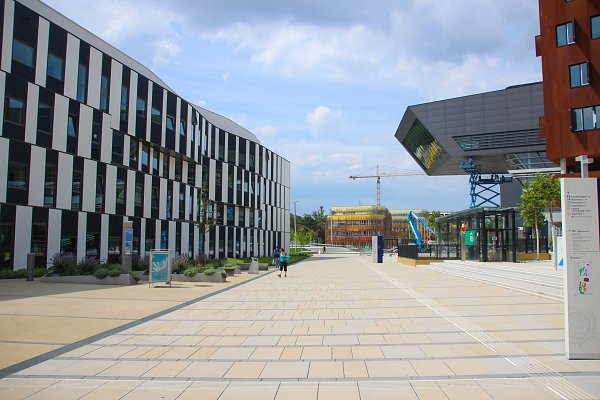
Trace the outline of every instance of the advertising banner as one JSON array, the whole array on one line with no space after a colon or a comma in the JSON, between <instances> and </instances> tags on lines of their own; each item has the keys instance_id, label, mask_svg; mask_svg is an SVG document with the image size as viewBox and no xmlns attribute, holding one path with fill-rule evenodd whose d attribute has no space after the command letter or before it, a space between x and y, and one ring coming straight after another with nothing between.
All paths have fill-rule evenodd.
<instances>
[{"instance_id":1,"label":"advertising banner","mask_svg":"<svg viewBox=\"0 0 600 400\"><path fill-rule=\"evenodd\" d=\"M564 284L565 330L566 352L569 359L600 359L600 297L595 287L600 265L600 235L598 191L599 191L598 178L562 178L561 182L562 200L562 216L564 251Z\"/></svg>"},{"instance_id":2,"label":"advertising banner","mask_svg":"<svg viewBox=\"0 0 600 400\"><path fill-rule=\"evenodd\" d=\"M164 282L171 282L171 270L170 259L168 250L150 250L149 273L149 283Z\"/></svg>"}]
</instances>

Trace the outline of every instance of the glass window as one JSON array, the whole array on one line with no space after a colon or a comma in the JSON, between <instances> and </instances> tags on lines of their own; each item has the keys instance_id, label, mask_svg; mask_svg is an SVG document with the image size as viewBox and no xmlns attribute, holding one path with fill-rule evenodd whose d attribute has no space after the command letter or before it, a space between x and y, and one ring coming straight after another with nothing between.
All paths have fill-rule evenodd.
<instances>
[{"instance_id":1,"label":"glass window","mask_svg":"<svg viewBox=\"0 0 600 400\"><path fill-rule=\"evenodd\" d=\"M182 219L184 218L185 210L185 194L183 190L180 190L179 197L179 209L180 219Z\"/></svg>"},{"instance_id":2,"label":"glass window","mask_svg":"<svg viewBox=\"0 0 600 400\"><path fill-rule=\"evenodd\" d=\"M234 222L235 212L235 210L233 206L228 206L227 209L227 221L230 222Z\"/></svg>"},{"instance_id":3,"label":"glass window","mask_svg":"<svg viewBox=\"0 0 600 400\"><path fill-rule=\"evenodd\" d=\"M125 204L126 192L126 187L125 180L120 178L117 178L116 185L116 203L119 204Z\"/></svg>"},{"instance_id":4,"label":"glass window","mask_svg":"<svg viewBox=\"0 0 600 400\"><path fill-rule=\"evenodd\" d=\"M77 117L73 115L69 115L68 117L67 132L67 136L75 138L77 137Z\"/></svg>"},{"instance_id":5,"label":"glass window","mask_svg":"<svg viewBox=\"0 0 600 400\"><path fill-rule=\"evenodd\" d=\"M254 155L250 155L249 158L249 167L250 169L254 169L255 167L255 157Z\"/></svg>"},{"instance_id":6,"label":"glass window","mask_svg":"<svg viewBox=\"0 0 600 400\"><path fill-rule=\"evenodd\" d=\"M36 253L46 253L46 225L42 224L34 223L31 230L31 252Z\"/></svg>"},{"instance_id":7,"label":"glass window","mask_svg":"<svg viewBox=\"0 0 600 400\"><path fill-rule=\"evenodd\" d=\"M168 115L166 117L166 129L173 131L174 131L174 119L172 116ZM153 110L153 116L154 114L154 108ZM157 122L160 123L160 122L161 121Z\"/></svg>"},{"instance_id":8,"label":"glass window","mask_svg":"<svg viewBox=\"0 0 600 400\"><path fill-rule=\"evenodd\" d=\"M50 105L40 102L38 105L37 126L38 132L49 134L52 132L52 108Z\"/></svg>"},{"instance_id":9,"label":"glass window","mask_svg":"<svg viewBox=\"0 0 600 400\"><path fill-rule=\"evenodd\" d=\"M571 88L583 86L589 84L588 66L587 62L579 64L569 66L570 76L570 84Z\"/></svg>"},{"instance_id":10,"label":"glass window","mask_svg":"<svg viewBox=\"0 0 600 400\"><path fill-rule=\"evenodd\" d=\"M233 189L234 185L234 175L232 171L229 171L228 174L228 189Z\"/></svg>"},{"instance_id":11,"label":"glass window","mask_svg":"<svg viewBox=\"0 0 600 400\"><path fill-rule=\"evenodd\" d=\"M95 160L99 160L100 154L100 146L101 134L102 128L100 122L92 122L92 129L91 134L92 132L91 149L91 158Z\"/></svg>"},{"instance_id":12,"label":"glass window","mask_svg":"<svg viewBox=\"0 0 600 400\"><path fill-rule=\"evenodd\" d=\"M149 150L148 145L144 144L142 144L142 166L145 168L147 168L149 164Z\"/></svg>"},{"instance_id":13,"label":"glass window","mask_svg":"<svg viewBox=\"0 0 600 400\"><path fill-rule=\"evenodd\" d=\"M13 52L12 56L13 60L32 68L34 67L35 56L35 52L33 47L15 38L13 40Z\"/></svg>"},{"instance_id":14,"label":"glass window","mask_svg":"<svg viewBox=\"0 0 600 400\"><path fill-rule=\"evenodd\" d=\"M188 185L195 186L195 169L196 171L195 164L194 164L190 162L188 164L188 176L187 181Z\"/></svg>"},{"instance_id":15,"label":"glass window","mask_svg":"<svg viewBox=\"0 0 600 400\"><path fill-rule=\"evenodd\" d=\"M590 22L591 28L591 38L594 39L600 38L600 15L595 16L591 17L591 24Z\"/></svg>"},{"instance_id":16,"label":"glass window","mask_svg":"<svg viewBox=\"0 0 600 400\"><path fill-rule=\"evenodd\" d=\"M44 190L44 207L54 207L55 203L56 191L56 166L51 165L47 165L45 173Z\"/></svg>"},{"instance_id":17,"label":"glass window","mask_svg":"<svg viewBox=\"0 0 600 400\"><path fill-rule=\"evenodd\" d=\"M79 210L81 204L82 172L79 170L73 170L72 190L71 205L72 210Z\"/></svg>"},{"instance_id":18,"label":"glass window","mask_svg":"<svg viewBox=\"0 0 600 400\"><path fill-rule=\"evenodd\" d=\"M172 215L173 201L173 193L172 188L167 188L166 205L166 217L167 219L171 219Z\"/></svg>"},{"instance_id":19,"label":"glass window","mask_svg":"<svg viewBox=\"0 0 600 400\"><path fill-rule=\"evenodd\" d=\"M101 79L100 102L100 110L107 112L108 108L109 85L109 79L106 75L102 75Z\"/></svg>"},{"instance_id":20,"label":"glass window","mask_svg":"<svg viewBox=\"0 0 600 400\"><path fill-rule=\"evenodd\" d=\"M159 193L159 189L157 186L153 186L152 188L151 195L151 208L156 209L158 209Z\"/></svg>"},{"instance_id":21,"label":"glass window","mask_svg":"<svg viewBox=\"0 0 600 400\"><path fill-rule=\"evenodd\" d=\"M88 71L87 66L79 63L78 70L77 90L76 99L80 102L85 103L87 98L87 81Z\"/></svg>"},{"instance_id":22,"label":"glass window","mask_svg":"<svg viewBox=\"0 0 600 400\"><path fill-rule=\"evenodd\" d=\"M129 166L136 169L138 168L138 143L135 139L131 138L130 139L130 152L129 156L130 160Z\"/></svg>"},{"instance_id":23,"label":"glass window","mask_svg":"<svg viewBox=\"0 0 600 400\"><path fill-rule=\"evenodd\" d=\"M48 53L47 66L47 75L52 77L60 81L64 80L63 79L64 69L64 62L63 58L56 55L52 53Z\"/></svg>"},{"instance_id":24,"label":"glass window","mask_svg":"<svg viewBox=\"0 0 600 400\"><path fill-rule=\"evenodd\" d=\"M141 183L136 183L135 186L135 206L142 206L143 194L143 184Z\"/></svg>"},{"instance_id":25,"label":"glass window","mask_svg":"<svg viewBox=\"0 0 600 400\"><path fill-rule=\"evenodd\" d=\"M600 106L596 106L595 108L596 124L595 128L598 129L600 129L600 118L597 117L600 115Z\"/></svg>"},{"instance_id":26,"label":"glass window","mask_svg":"<svg viewBox=\"0 0 600 400\"><path fill-rule=\"evenodd\" d=\"M155 150L154 149L152 156L152 174L157 175L159 172L159 159L158 161L159 153Z\"/></svg>"},{"instance_id":27,"label":"glass window","mask_svg":"<svg viewBox=\"0 0 600 400\"><path fill-rule=\"evenodd\" d=\"M145 118L146 116L146 100L139 97L138 96L136 103L136 111L137 115L138 115Z\"/></svg>"},{"instance_id":28,"label":"glass window","mask_svg":"<svg viewBox=\"0 0 600 400\"><path fill-rule=\"evenodd\" d=\"M123 155L123 147L124 141L122 133L119 132L115 130L113 130L113 134L112 149L113 159L122 157Z\"/></svg>"},{"instance_id":29,"label":"glass window","mask_svg":"<svg viewBox=\"0 0 600 400\"><path fill-rule=\"evenodd\" d=\"M121 90L120 109L120 119L125 122L128 118L128 87L126 86L122 86Z\"/></svg>"},{"instance_id":30,"label":"glass window","mask_svg":"<svg viewBox=\"0 0 600 400\"><path fill-rule=\"evenodd\" d=\"M573 20L564 24L558 25L556 27L556 41L557 47L560 47L575 43L574 36L574 25Z\"/></svg>"},{"instance_id":31,"label":"glass window","mask_svg":"<svg viewBox=\"0 0 600 400\"><path fill-rule=\"evenodd\" d=\"M4 116L5 120L21 125L23 125L25 117L25 105L23 100L22 100L7 96L5 99L5 114Z\"/></svg>"},{"instance_id":32,"label":"glass window","mask_svg":"<svg viewBox=\"0 0 600 400\"><path fill-rule=\"evenodd\" d=\"M163 177L168 178L169 174L169 158L170 158L168 154L162 153L163 161L163 171L162 175Z\"/></svg>"},{"instance_id":33,"label":"glass window","mask_svg":"<svg viewBox=\"0 0 600 400\"><path fill-rule=\"evenodd\" d=\"M27 168L25 164L18 163L14 162L9 162L8 167L8 178L7 187L12 189L27 190Z\"/></svg>"},{"instance_id":34,"label":"glass window","mask_svg":"<svg viewBox=\"0 0 600 400\"><path fill-rule=\"evenodd\" d=\"M180 135L185 136L186 134L186 127L184 119L180 120Z\"/></svg>"},{"instance_id":35,"label":"glass window","mask_svg":"<svg viewBox=\"0 0 600 400\"><path fill-rule=\"evenodd\" d=\"M102 175L98 175L96 179L96 188L95 207L95 211L99 213L103 211L104 192L104 178Z\"/></svg>"},{"instance_id":36,"label":"glass window","mask_svg":"<svg viewBox=\"0 0 600 400\"><path fill-rule=\"evenodd\" d=\"M445 152L439 143L429 132L419 120L415 120L415 121L409 130L403 142L404 145L412 152L424 169L430 169L445 153Z\"/></svg>"},{"instance_id":37,"label":"glass window","mask_svg":"<svg viewBox=\"0 0 600 400\"><path fill-rule=\"evenodd\" d=\"M594 129L595 127L595 119L594 108L592 107L585 107L587 108L583 108L583 129L586 130Z\"/></svg>"},{"instance_id":38,"label":"glass window","mask_svg":"<svg viewBox=\"0 0 600 400\"><path fill-rule=\"evenodd\" d=\"M182 160L180 159L175 159L175 180L181 181L182 179Z\"/></svg>"},{"instance_id":39,"label":"glass window","mask_svg":"<svg viewBox=\"0 0 600 400\"><path fill-rule=\"evenodd\" d=\"M238 225L241 226L245 226L245 209L242 207L240 207L239 210L239 214Z\"/></svg>"},{"instance_id":40,"label":"glass window","mask_svg":"<svg viewBox=\"0 0 600 400\"><path fill-rule=\"evenodd\" d=\"M161 110L158 109L154 107L152 107L151 112L151 119L152 123L161 125L160 124L162 123L161 114Z\"/></svg>"},{"instance_id":41,"label":"glass window","mask_svg":"<svg viewBox=\"0 0 600 400\"><path fill-rule=\"evenodd\" d=\"M581 109L573 109L572 112L572 123L571 121L573 131L579 131L583 130L583 110Z\"/></svg>"},{"instance_id":42,"label":"glass window","mask_svg":"<svg viewBox=\"0 0 600 400\"><path fill-rule=\"evenodd\" d=\"M218 165L215 171L215 183L217 186L221 186L222 184L222 168L219 166Z\"/></svg>"}]
</instances>

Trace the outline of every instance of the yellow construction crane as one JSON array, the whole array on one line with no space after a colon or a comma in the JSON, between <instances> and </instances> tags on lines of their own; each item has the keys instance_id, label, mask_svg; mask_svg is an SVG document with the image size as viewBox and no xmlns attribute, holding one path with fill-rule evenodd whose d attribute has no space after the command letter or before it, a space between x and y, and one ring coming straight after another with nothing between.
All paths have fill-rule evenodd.
<instances>
[{"instance_id":1,"label":"yellow construction crane","mask_svg":"<svg viewBox=\"0 0 600 400\"><path fill-rule=\"evenodd\" d=\"M348 177L354 180L358 179L369 178L376 178L377 201L377 205L381 205L380 181L381 177L407 176L426 175L425 173L416 171L412 171L400 173L380 173L379 167L381 166L377 165L376 170L376 175L366 175L358 176L360 175L355 176L355 175Z\"/></svg>"}]
</instances>

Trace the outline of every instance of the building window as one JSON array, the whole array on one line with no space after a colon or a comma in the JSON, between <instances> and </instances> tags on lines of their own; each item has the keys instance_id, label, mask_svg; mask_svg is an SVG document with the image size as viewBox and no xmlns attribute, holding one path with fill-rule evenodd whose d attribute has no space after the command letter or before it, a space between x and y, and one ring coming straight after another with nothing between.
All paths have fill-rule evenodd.
<instances>
[{"instance_id":1,"label":"building window","mask_svg":"<svg viewBox=\"0 0 600 400\"><path fill-rule=\"evenodd\" d=\"M34 67L35 55L35 51L33 47L15 38L13 41L13 50L12 59L22 64L32 68Z\"/></svg>"},{"instance_id":2,"label":"building window","mask_svg":"<svg viewBox=\"0 0 600 400\"><path fill-rule=\"evenodd\" d=\"M184 219L185 211L185 194L182 187L180 190L179 197L179 217L180 219Z\"/></svg>"},{"instance_id":3,"label":"building window","mask_svg":"<svg viewBox=\"0 0 600 400\"><path fill-rule=\"evenodd\" d=\"M178 181L181 181L182 179L182 160L177 158L176 160L175 158L175 175L174 179Z\"/></svg>"},{"instance_id":4,"label":"building window","mask_svg":"<svg viewBox=\"0 0 600 400\"><path fill-rule=\"evenodd\" d=\"M91 147L91 158L95 160L99 160L100 156L100 149L101 133L102 129L101 124L97 122L92 122L92 129L91 134L92 132Z\"/></svg>"},{"instance_id":5,"label":"building window","mask_svg":"<svg viewBox=\"0 0 600 400\"><path fill-rule=\"evenodd\" d=\"M600 15L596 15L596 16L591 17L590 21L591 29L591 38L594 39L600 38Z\"/></svg>"},{"instance_id":6,"label":"building window","mask_svg":"<svg viewBox=\"0 0 600 400\"><path fill-rule=\"evenodd\" d=\"M117 178L116 185L116 203L119 204L125 204L126 190L125 180L120 178Z\"/></svg>"},{"instance_id":7,"label":"building window","mask_svg":"<svg viewBox=\"0 0 600 400\"><path fill-rule=\"evenodd\" d=\"M161 111L158 109L154 107L152 107L151 112L151 119L152 123L160 125L162 121L161 115Z\"/></svg>"},{"instance_id":8,"label":"building window","mask_svg":"<svg viewBox=\"0 0 600 400\"><path fill-rule=\"evenodd\" d=\"M120 110L120 119L125 122L128 118L128 87L124 86L123 85L121 89Z\"/></svg>"},{"instance_id":9,"label":"building window","mask_svg":"<svg viewBox=\"0 0 600 400\"><path fill-rule=\"evenodd\" d=\"M121 159L121 163L122 161L123 151L123 147L124 141L123 134L115 130L113 131L112 150L112 156L113 160L117 159Z\"/></svg>"},{"instance_id":10,"label":"building window","mask_svg":"<svg viewBox=\"0 0 600 400\"><path fill-rule=\"evenodd\" d=\"M163 161L162 160L163 168L162 175L164 178L168 178L169 176L169 155L165 153L162 153Z\"/></svg>"},{"instance_id":11,"label":"building window","mask_svg":"<svg viewBox=\"0 0 600 400\"><path fill-rule=\"evenodd\" d=\"M574 34L574 25L573 20L564 24L558 25L556 27L556 43L557 47L561 47L575 43Z\"/></svg>"},{"instance_id":12,"label":"building window","mask_svg":"<svg viewBox=\"0 0 600 400\"><path fill-rule=\"evenodd\" d=\"M232 171L229 171L228 174L228 189L233 189L234 185L234 175Z\"/></svg>"},{"instance_id":13,"label":"building window","mask_svg":"<svg viewBox=\"0 0 600 400\"><path fill-rule=\"evenodd\" d=\"M149 150L148 145L144 144L142 144L142 158L141 156L142 166L143 168L147 168L149 165Z\"/></svg>"},{"instance_id":14,"label":"building window","mask_svg":"<svg viewBox=\"0 0 600 400\"><path fill-rule=\"evenodd\" d=\"M42 224L34 223L31 230L31 253L46 253L46 225Z\"/></svg>"},{"instance_id":15,"label":"building window","mask_svg":"<svg viewBox=\"0 0 600 400\"><path fill-rule=\"evenodd\" d=\"M104 178L102 175L98 175L96 179L96 188L95 207L95 211L99 213L103 212L104 192Z\"/></svg>"},{"instance_id":16,"label":"building window","mask_svg":"<svg viewBox=\"0 0 600 400\"><path fill-rule=\"evenodd\" d=\"M180 120L180 135L185 136L186 134L186 127L185 122L184 120Z\"/></svg>"},{"instance_id":17,"label":"building window","mask_svg":"<svg viewBox=\"0 0 600 400\"><path fill-rule=\"evenodd\" d=\"M220 186L222 185L222 169L221 167L217 165L217 167L215 171L215 185Z\"/></svg>"},{"instance_id":18,"label":"building window","mask_svg":"<svg viewBox=\"0 0 600 400\"><path fill-rule=\"evenodd\" d=\"M589 107L574 109L571 110L571 129L574 131L581 131L595 129L600 129L600 122L598 117L600 114L600 106L596 106L594 107Z\"/></svg>"},{"instance_id":19,"label":"building window","mask_svg":"<svg viewBox=\"0 0 600 400\"><path fill-rule=\"evenodd\" d=\"M7 187L12 189L27 190L27 168L25 164L18 163L14 162L9 162L8 169L8 178Z\"/></svg>"},{"instance_id":20,"label":"building window","mask_svg":"<svg viewBox=\"0 0 600 400\"><path fill-rule=\"evenodd\" d=\"M64 71L64 62L63 58L49 52L47 62L47 75L52 77L60 81L63 81Z\"/></svg>"},{"instance_id":21,"label":"building window","mask_svg":"<svg viewBox=\"0 0 600 400\"><path fill-rule=\"evenodd\" d=\"M172 188L167 188L166 205L166 216L167 220L172 218L173 198L173 192Z\"/></svg>"},{"instance_id":22,"label":"building window","mask_svg":"<svg viewBox=\"0 0 600 400\"><path fill-rule=\"evenodd\" d=\"M152 188L151 195L151 208L154 209L158 209L159 195L159 189L157 186L153 186Z\"/></svg>"},{"instance_id":23,"label":"building window","mask_svg":"<svg viewBox=\"0 0 600 400\"><path fill-rule=\"evenodd\" d=\"M100 110L107 112L108 108L109 85L109 79L106 75L102 75L101 79L100 102Z\"/></svg>"},{"instance_id":24,"label":"building window","mask_svg":"<svg viewBox=\"0 0 600 400\"><path fill-rule=\"evenodd\" d=\"M195 186L195 170L196 172L195 164L194 164L190 162L188 164L188 176L187 181L188 185Z\"/></svg>"},{"instance_id":25,"label":"building window","mask_svg":"<svg viewBox=\"0 0 600 400\"><path fill-rule=\"evenodd\" d=\"M570 75L570 84L571 88L573 88L587 85L589 84L588 63L587 62L579 64L572 65L569 67Z\"/></svg>"},{"instance_id":26,"label":"building window","mask_svg":"<svg viewBox=\"0 0 600 400\"><path fill-rule=\"evenodd\" d=\"M70 137L76 138L77 136L77 117L73 115L69 115L68 117L67 132L67 136Z\"/></svg>"},{"instance_id":27,"label":"building window","mask_svg":"<svg viewBox=\"0 0 600 400\"><path fill-rule=\"evenodd\" d=\"M38 132L49 134L52 132L52 107L49 105L41 102L38 104L37 127Z\"/></svg>"},{"instance_id":28,"label":"building window","mask_svg":"<svg viewBox=\"0 0 600 400\"><path fill-rule=\"evenodd\" d=\"M146 116L146 100L139 97L138 96L136 103L136 111L137 115L145 118Z\"/></svg>"},{"instance_id":29,"label":"building window","mask_svg":"<svg viewBox=\"0 0 600 400\"><path fill-rule=\"evenodd\" d=\"M85 103L87 98L87 83L88 71L87 66L83 65L84 64L79 64L78 69L77 92L76 96L76 100L82 103Z\"/></svg>"},{"instance_id":30,"label":"building window","mask_svg":"<svg viewBox=\"0 0 600 400\"><path fill-rule=\"evenodd\" d=\"M240 207L239 210L238 221L238 225L243 227L244 225L245 227L245 209L242 207Z\"/></svg>"},{"instance_id":31,"label":"building window","mask_svg":"<svg viewBox=\"0 0 600 400\"><path fill-rule=\"evenodd\" d=\"M158 175L159 171L159 161L158 156L159 158L159 153L155 150L154 149L152 156L152 174L157 175Z\"/></svg>"},{"instance_id":32,"label":"building window","mask_svg":"<svg viewBox=\"0 0 600 400\"><path fill-rule=\"evenodd\" d=\"M174 131L174 119L172 116L168 115L166 117L166 129L172 131ZM158 118L160 118L160 114L159 112L158 114ZM156 122L160 124L160 119ZM153 109L153 116L154 114L154 110L156 109Z\"/></svg>"},{"instance_id":33,"label":"building window","mask_svg":"<svg viewBox=\"0 0 600 400\"><path fill-rule=\"evenodd\" d=\"M143 194L143 184L141 183L136 183L135 186L135 206L139 206L138 207L142 206Z\"/></svg>"},{"instance_id":34,"label":"building window","mask_svg":"<svg viewBox=\"0 0 600 400\"><path fill-rule=\"evenodd\" d=\"M71 208L73 210L79 210L81 205L82 173L80 170L74 170L73 173L72 187Z\"/></svg>"},{"instance_id":35,"label":"building window","mask_svg":"<svg viewBox=\"0 0 600 400\"><path fill-rule=\"evenodd\" d=\"M24 101L19 99L7 96L5 99L5 120L21 125L23 125L25 117L25 106Z\"/></svg>"},{"instance_id":36,"label":"building window","mask_svg":"<svg viewBox=\"0 0 600 400\"><path fill-rule=\"evenodd\" d=\"M138 143L135 139L131 138L130 139L130 152L129 157L130 159L129 166L136 169L138 168Z\"/></svg>"},{"instance_id":37,"label":"building window","mask_svg":"<svg viewBox=\"0 0 600 400\"><path fill-rule=\"evenodd\" d=\"M46 165L45 177L44 186L44 207L55 207L56 187L56 166L50 165Z\"/></svg>"}]
</instances>

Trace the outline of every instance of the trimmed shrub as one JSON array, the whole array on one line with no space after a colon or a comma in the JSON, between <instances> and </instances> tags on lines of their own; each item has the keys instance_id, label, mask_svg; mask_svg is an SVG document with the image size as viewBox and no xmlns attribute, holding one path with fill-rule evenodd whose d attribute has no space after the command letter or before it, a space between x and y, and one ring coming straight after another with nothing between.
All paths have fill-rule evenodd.
<instances>
[{"instance_id":1,"label":"trimmed shrub","mask_svg":"<svg viewBox=\"0 0 600 400\"><path fill-rule=\"evenodd\" d=\"M91 275L100 267L100 263L98 259L97 258L92 256L93 257L86 257L77 263L77 268L80 274L83 275Z\"/></svg>"},{"instance_id":2,"label":"trimmed shrub","mask_svg":"<svg viewBox=\"0 0 600 400\"><path fill-rule=\"evenodd\" d=\"M138 282L140 281L140 279L139 275L138 275L134 273L129 273L130 277L131 275L135 281Z\"/></svg>"},{"instance_id":3,"label":"trimmed shrub","mask_svg":"<svg viewBox=\"0 0 600 400\"><path fill-rule=\"evenodd\" d=\"M188 267L190 263L190 258L186 255L178 255L180 256L175 256L172 260L171 264L172 268L172 273L174 273L181 274Z\"/></svg>"},{"instance_id":4,"label":"trimmed shrub","mask_svg":"<svg viewBox=\"0 0 600 400\"><path fill-rule=\"evenodd\" d=\"M117 277L121 275L123 273L122 266L118 264L113 264L108 268L108 276L113 277Z\"/></svg>"},{"instance_id":5,"label":"trimmed shrub","mask_svg":"<svg viewBox=\"0 0 600 400\"><path fill-rule=\"evenodd\" d=\"M225 278L226 279L228 275L227 274L226 272L222 271L221 270L221 274L222 278Z\"/></svg>"},{"instance_id":6,"label":"trimmed shrub","mask_svg":"<svg viewBox=\"0 0 600 400\"><path fill-rule=\"evenodd\" d=\"M147 271L149 268L149 256L141 257L137 253L132 256L132 270L135 271Z\"/></svg>"},{"instance_id":7,"label":"trimmed shrub","mask_svg":"<svg viewBox=\"0 0 600 400\"><path fill-rule=\"evenodd\" d=\"M212 268L216 269L223 268L225 265L225 261L221 259L213 259L215 260L211 260L209 264Z\"/></svg>"},{"instance_id":8,"label":"trimmed shrub","mask_svg":"<svg viewBox=\"0 0 600 400\"><path fill-rule=\"evenodd\" d=\"M197 266L201 266L203 267L207 264L208 260L207 256L204 254L199 254L194 258L194 262Z\"/></svg>"},{"instance_id":9,"label":"trimmed shrub","mask_svg":"<svg viewBox=\"0 0 600 400\"><path fill-rule=\"evenodd\" d=\"M208 268L203 271L203 272L205 275L210 276L214 275L217 271L216 269L212 268Z\"/></svg>"},{"instance_id":10,"label":"trimmed shrub","mask_svg":"<svg viewBox=\"0 0 600 400\"><path fill-rule=\"evenodd\" d=\"M48 269L44 267L39 267L34 270L34 276L37 277L41 277L47 274L48 273Z\"/></svg>"},{"instance_id":11,"label":"trimmed shrub","mask_svg":"<svg viewBox=\"0 0 600 400\"><path fill-rule=\"evenodd\" d=\"M100 267L102 268L98 268L92 275L99 279L103 279L109 276L110 270L104 267Z\"/></svg>"},{"instance_id":12,"label":"trimmed shrub","mask_svg":"<svg viewBox=\"0 0 600 400\"><path fill-rule=\"evenodd\" d=\"M77 262L75 256L72 254L62 254L56 253L52 258L51 262L52 268L52 274L55 274L63 276L74 275L78 275L79 273L77 266Z\"/></svg>"},{"instance_id":13,"label":"trimmed shrub","mask_svg":"<svg viewBox=\"0 0 600 400\"><path fill-rule=\"evenodd\" d=\"M196 275L198 272L198 268L194 266L186 268L183 272L183 274L188 277L192 277Z\"/></svg>"}]
</instances>

